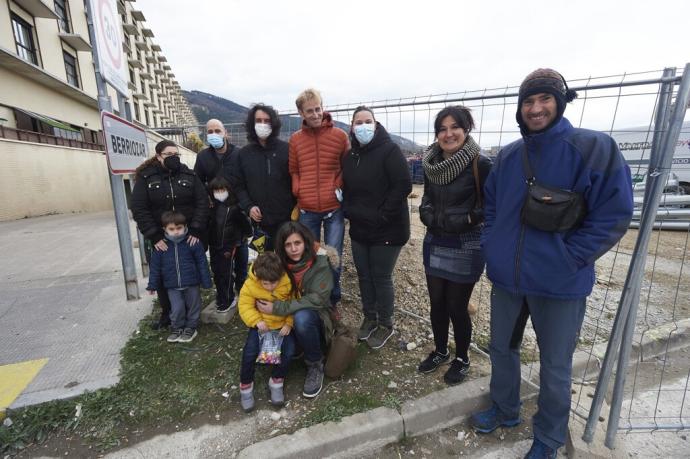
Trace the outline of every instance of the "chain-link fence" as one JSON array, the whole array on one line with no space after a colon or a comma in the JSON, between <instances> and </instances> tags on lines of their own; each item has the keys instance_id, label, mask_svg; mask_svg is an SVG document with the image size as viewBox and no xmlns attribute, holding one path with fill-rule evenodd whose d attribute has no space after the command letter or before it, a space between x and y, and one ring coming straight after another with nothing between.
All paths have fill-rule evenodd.
<instances>
[{"instance_id":1,"label":"chain-link fence","mask_svg":"<svg viewBox=\"0 0 690 459\"><path fill-rule=\"evenodd\" d=\"M690 123L679 126L677 139L670 139L668 145L676 154L668 164L659 163L652 150L671 135L671 111L680 97L678 85L684 72L669 69L571 80L567 83L580 94L564 113L574 126L606 132L616 139L631 168L637 196L653 200L649 190L656 177L663 177L662 190L670 201L658 217L662 231L643 226L643 208L638 209L636 225L643 229L631 228L619 243L596 263L596 283L587 303L587 312L579 339L573 374L574 389L571 422L584 422L589 414L593 396L598 404L607 393L606 386L598 394L593 392L614 326L620 329L617 339L630 349L630 365L622 366L616 373L626 372L627 377L613 400L622 407L608 434L614 435L617 430L634 431L666 429L685 429L690 423L690 410L686 404L690 389L690 359L682 349L690 339L690 276L686 258L690 236L688 229L690 182ZM414 182L421 183L420 157L425 148L434 141L433 121L436 113L448 105L461 104L472 109L476 127L472 134L486 156L493 157L504 146L521 137L515 119L518 85L502 88L327 106L337 125L347 131L356 107L363 104L373 109L377 120L385 127L407 156ZM489 303L490 283L484 276L476 287L472 299L479 311L474 320L474 349L485 354L489 333ZM522 346L523 378L530 386L539 385L538 351L534 333L529 323ZM625 317L617 321L622 297L628 297L636 287L639 291L639 309L629 336L624 336ZM419 261L417 267L421 269L421 240L425 230L416 214L423 189L417 183L410 198L413 241L418 241ZM282 111L281 138L286 139L302 126L297 112ZM247 143L243 124L227 124L226 128L232 142L239 146ZM674 212L685 217L686 225L666 225L682 231L666 231L663 222ZM428 302L415 311L401 311L422 320L428 316ZM632 286L627 279L633 275L633 266L639 266L639 282ZM615 362L617 348L613 342L611 354ZM192 127L203 136L204 127ZM665 174L670 171L672 176L666 181ZM679 197L674 202L668 195ZM649 244L639 244L645 238Z\"/></svg>"}]
</instances>

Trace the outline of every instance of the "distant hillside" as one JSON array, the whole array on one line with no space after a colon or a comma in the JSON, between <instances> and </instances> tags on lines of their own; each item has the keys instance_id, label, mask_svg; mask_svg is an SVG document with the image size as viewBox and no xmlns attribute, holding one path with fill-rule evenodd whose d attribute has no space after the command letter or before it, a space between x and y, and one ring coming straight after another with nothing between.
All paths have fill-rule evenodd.
<instances>
[{"instance_id":1,"label":"distant hillside","mask_svg":"<svg viewBox=\"0 0 690 459\"><path fill-rule=\"evenodd\" d=\"M187 91L182 91L199 123L204 124L210 119L215 118L221 120L224 124L237 123L245 123L248 108L226 99L197 90ZM301 119L296 116L292 116L282 115L281 119L283 126L281 130L281 137L286 138L301 126ZM405 138L392 134L391 135L392 140L400 146L406 156L418 153L423 147ZM346 131L349 131L349 125L336 120L336 126ZM243 139L233 139L233 142L241 144Z\"/></svg>"},{"instance_id":2,"label":"distant hillside","mask_svg":"<svg viewBox=\"0 0 690 459\"><path fill-rule=\"evenodd\" d=\"M248 108L235 103L226 99L203 92L194 90L188 91L182 91L199 123L204 124L210 119L215 118L220 120L224 123L241 123L245 121Z\"/></svg>"}]
</instances>

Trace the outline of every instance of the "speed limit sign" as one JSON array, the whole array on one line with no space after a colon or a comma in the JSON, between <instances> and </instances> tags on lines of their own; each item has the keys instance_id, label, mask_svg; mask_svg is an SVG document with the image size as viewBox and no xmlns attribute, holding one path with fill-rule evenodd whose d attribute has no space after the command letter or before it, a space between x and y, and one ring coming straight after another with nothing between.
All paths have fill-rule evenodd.
<instances>
[{"instance_id":1,"label":"speed limit sign","mask_svg":"<svg viewBox=\"0 0 690 459\"><path fill-rule=\"evenodd\" d=\"M123 31L115 0L89 0L89 8L96 38L97 62L103 78L119 92L126 97L128 90L127 84L129 77L127 62L123 50Z\"/></svg>"}]
</instances>

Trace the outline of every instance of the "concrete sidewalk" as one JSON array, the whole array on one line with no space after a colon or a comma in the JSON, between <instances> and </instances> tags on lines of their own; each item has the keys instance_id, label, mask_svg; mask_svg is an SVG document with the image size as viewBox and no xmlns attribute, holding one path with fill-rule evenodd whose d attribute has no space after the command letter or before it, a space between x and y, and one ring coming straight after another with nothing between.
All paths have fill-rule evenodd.
<instances>
[{"instance_id":1,"label":"concrete sidewalk","mask_svg":"<svg viewBox=\"0 0 690 459\"><path fill-rule=\"evenodd\" d=\"M37 359L49 360L10 406L14 408L69 396L115 384L118 379L120 350L136 328L137 324L151 309L151 297L142 295L143 300L127 302L113 212L50 216L0 223L0 315L3 331L0 335L0 366ZM144 293L145 285L140 277L140 293ZM135 237L133 223L131 237ZM138 249L134 256L138 263Z\"/></svg>"}]
</instances>

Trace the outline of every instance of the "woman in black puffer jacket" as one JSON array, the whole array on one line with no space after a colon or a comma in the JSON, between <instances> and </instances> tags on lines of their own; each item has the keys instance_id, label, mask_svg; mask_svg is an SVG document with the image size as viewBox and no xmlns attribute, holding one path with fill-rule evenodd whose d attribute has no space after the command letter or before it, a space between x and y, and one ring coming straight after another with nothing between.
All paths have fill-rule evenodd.
<instances>
[{"instance_id":1,"label":"woman in black puffer jacket","mask_svg":"<svg viewBox=\"0 0 690 459\"><path fill-rule=\"evenodd\" d=\"M483 186L491 168L491 161L480 154L480 147L468 133L475 127L469 109L461 106L449 106L440 111L435 119L434 128L437 141L428 148L423 159L424 177L424 193L419 211L422 222L427 228L423 246L424 264L431 306L430 312L435 344L435 350L418 366L421 373L430 373L449 360L448 339L449 322L453 323L456 347L456 356L443 378L448 385L462 382L468 373L470 364L468 353L472 330L472 325L468 309L469 300L474 286L484 269L484 260L480 245L480 232L483 220L482 200Z\"/></svg>"},{"instance_id":2,"label":"woman in black puffer jacket","mask_svg":"<svg viewBox=\"0 0 690 459\"><path fill-rule=\"evenodd\" d=\"M136 181L132 192L131 207L134 219L145 238L147 260L150 260L151 250L168 250L161 222L161 216L165 211L176 210L186 217L189 233L188 240L191 246L199 242L199 238L205 230L209 209L209 199L204 185L191 169L180 162L180 158L176 144L168 140L163 140L155 146L156 155L143 163L136 171ZM170 305L166 289L162 288L157 291L162 310L160 321L153 324L154 328L167 327L170 323L169 313Z\"/></svg>"},{"instance_id":3,"label":"woman in black puffer jacket","mask_svg":"<svg viewBox=\"0 0 690 459\"><path fill-rule=\"evenodd\" d=\"M383 126L375 121L373 111L362 106L355 110L350 134L352 149L343 159L343 207L350 224L350 234L353 258L358 276L364 315L364 319L359 331L359 340L365 340L374 349L381 348L393 333L393 316L394 296L392 275L399 253L410 237L410 225L407 199L412 187L408 166L398 145L393 142Z\"/></svg>"}]
</instances>

